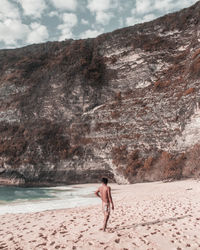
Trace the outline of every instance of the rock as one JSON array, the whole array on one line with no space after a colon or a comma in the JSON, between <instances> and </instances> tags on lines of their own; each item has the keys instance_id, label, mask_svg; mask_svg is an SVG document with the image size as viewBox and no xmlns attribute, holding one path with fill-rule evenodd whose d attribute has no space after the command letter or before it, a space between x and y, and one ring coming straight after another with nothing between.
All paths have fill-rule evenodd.
<instances>
[{"instance_id":1,"label":"rock","mask_svg":"<svg viewBox=\"0 0 200 250\"><path fill-rule=\"evenodd\" d=\"M2 167L0 167L0 173L1 175L4 171L5 173L5 169Z\"/></svg>"},{"instance_id":2,"label":"rock","mask_svg":"<svg viewBox=\"0 0 200 250\"><path fill-rule=\"evenodd\" d=\"M67 40L63 42L49 42L12 50L0 50L0 139L0 160L3 164L3 179L16 180L26 185L46 185L96 182L104 175L119 183L131 183L142 181L182 178L182 168L187 160L185 154L200 142L200 118L199 65L200 51L199 46L200 36L199 29L200 23L199 19L200 1L191 7L157 19L148 23L139 24L102 35L94 39L78 40Z\"/></svg>"}]
</instances>

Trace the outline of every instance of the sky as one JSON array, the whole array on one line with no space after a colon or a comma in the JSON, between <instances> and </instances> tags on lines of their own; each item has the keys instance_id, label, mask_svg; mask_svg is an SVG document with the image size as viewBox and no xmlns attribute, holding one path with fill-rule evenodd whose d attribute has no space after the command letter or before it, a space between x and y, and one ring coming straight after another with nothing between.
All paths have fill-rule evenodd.
<instances>
[{"instance_id":1,"label":"sky","mask_svg":"<svg viewBox=\"0 0 200 250\"><path fill-rule=\"evenodd\" d=\"M168 13L177 11L183 8L188 7L195 3L198 0L0 0L0 49L21 47L27 45L35 43L40 43L48 41L61 41L67 39L79 39L95 37L102 33L109 32L119 28L131 26L137 23L141 23L155 19Z\"/></svg>"}]
</instances>

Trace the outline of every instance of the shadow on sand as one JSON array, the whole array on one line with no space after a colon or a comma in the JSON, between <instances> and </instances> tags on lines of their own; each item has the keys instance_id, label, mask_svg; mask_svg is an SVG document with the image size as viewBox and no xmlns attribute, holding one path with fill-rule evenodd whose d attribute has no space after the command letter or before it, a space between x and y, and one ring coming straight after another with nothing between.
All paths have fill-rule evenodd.
<instances>
[{"instance_id":1,"label":"shadow on sand","mask_svg":"<svg viewBox=\"0 0 200 250\"><path fill-rule=\"evenodd\" d=\"M145 226L152 225L160 223L162 223L160 224L174 221L177 221L181 219L183 219L187 217L191 217L191 215L186 215L184 216L183 216L168 218L162 220L158 220L147 222L135 224L130 225L126 226L125 225L121 227L116 228L115 226L115 230L120 230L134 228L141 226Z\"/></svg>"}]
</instances>

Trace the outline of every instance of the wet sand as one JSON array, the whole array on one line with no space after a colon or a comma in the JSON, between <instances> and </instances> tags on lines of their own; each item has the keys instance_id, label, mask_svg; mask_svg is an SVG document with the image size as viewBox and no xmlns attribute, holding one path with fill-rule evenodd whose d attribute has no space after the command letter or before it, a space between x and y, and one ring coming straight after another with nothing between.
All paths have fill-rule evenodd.
<instances>
[{"instance_id":1,"label":"wet sand","mask_svg":"<svg viewBox=\"0 0 200 250\"><path fill-rule=\"evenodd\" d=\"M44 250L63 249L114 249L140 249L144 250L151 249L167 250L172 249L200 249L200 182L193 180L187 180L178 182L164 183L160 182L129 185L121 185L111 184L113 191L113 198L115 205L115 209L111 214L107 232L98 231L102 226L103 217L100 205L70 209L56 210L27 214L8 214L0 216L1 227L0 228L0 249L17 250L32 250L40 249ZM85 187L98 185L90 184L81 186Z\"/></svg>"}]
</instances>

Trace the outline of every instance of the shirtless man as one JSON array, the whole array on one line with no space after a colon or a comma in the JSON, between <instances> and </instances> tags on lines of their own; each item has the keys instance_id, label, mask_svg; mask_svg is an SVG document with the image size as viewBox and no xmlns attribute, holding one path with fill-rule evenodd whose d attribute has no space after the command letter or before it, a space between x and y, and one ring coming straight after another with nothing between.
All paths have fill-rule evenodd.
<instances>
[{"instance_id":1,"label":"shirtless man","mask_svg":"<svg viewBox=\"0 0 200 250\"><path fill-rule=\"evenodd\" d=\"M96 196L100 198L101 198L102 202L102 207L104 215L103 231L105 231L107 226L107 224L110 214L110 205L112 205L112 210L114 210L114 205L112 199L111 193L111 189L108 185L107 187L108 179L106 178L102 178L102 184L95 193Z\"/></svg>"}]
</instances>

